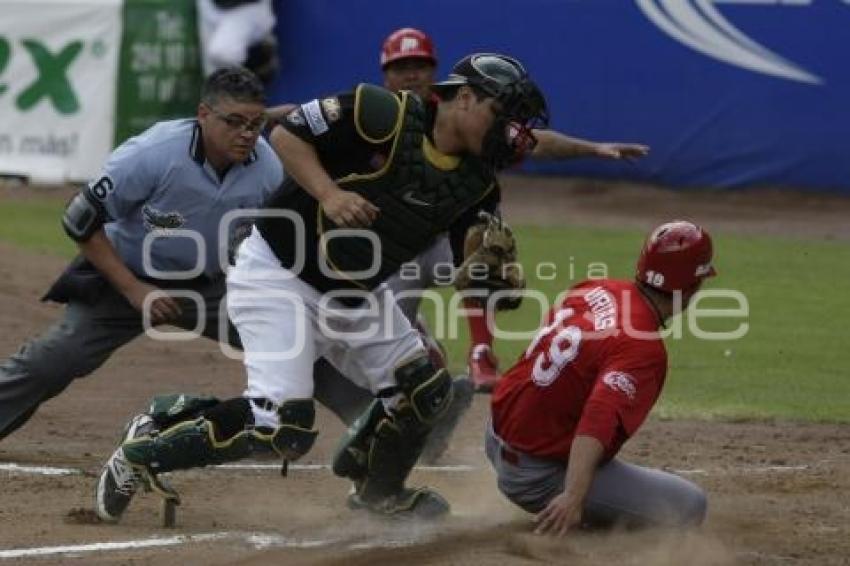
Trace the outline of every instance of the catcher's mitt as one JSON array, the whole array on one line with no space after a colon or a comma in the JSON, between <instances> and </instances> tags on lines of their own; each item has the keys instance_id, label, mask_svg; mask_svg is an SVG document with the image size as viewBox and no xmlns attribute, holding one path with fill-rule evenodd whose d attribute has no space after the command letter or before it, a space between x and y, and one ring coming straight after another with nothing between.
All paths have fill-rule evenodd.
<instances>
[{"instance_id":1,"label":"catcher's mitt","mask_svg":"<svg viewBox=\"0 0 850 566\"><path fill-rule=\"evenodd\" d=\"M481 211L479 215L480 222L470 227L465 237L464 246L464 260L456 273L455 286L458 291L473 290L482 290L487 292L482 296L476 296L482 303L486 303L490 295L498 291L498 297L495 301L495 310L513 310L521 305L525 283L521 268L516 262L517 256L516 241L511 229L500 217Z\"/></svg>"}]
</instances>

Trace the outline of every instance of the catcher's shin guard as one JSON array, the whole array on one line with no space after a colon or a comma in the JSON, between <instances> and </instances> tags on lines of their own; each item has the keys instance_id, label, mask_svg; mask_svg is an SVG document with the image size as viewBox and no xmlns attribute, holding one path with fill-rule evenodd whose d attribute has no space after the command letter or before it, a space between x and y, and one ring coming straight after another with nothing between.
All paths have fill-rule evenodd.
<instances>
[{"instance_id":1,"label":"catcher's shin guard","mask_svg":"<svg viewBox=\"0 0 850 566\"><path fill-rule=\"evenodd\" d=\"M452 400L452 380L444 369L435 372L427 357L420 357L397 368L395 377L404 396L395 408L387 413L380 400L376 400L348 431L334 457L333 469L336 474L354 480L356 487L354 497L357 506L364 506L381 513L388 514L427 508L427 516L433 516L448 511L448 506L438 494L425 490L415 497L406 497L405 481L421 453L428 433L433 423L446 409ZM436 514L433 510L434 506L442 510Z\"/></svg>"},{"instance_id":2,"label":"catcher's shin guard","mask_svg":"<svg viewBox=\"0 0 850 566\"><path fill-rule=\"evenodd\" d=\"M179 499L176 493L156 478L160 473L224 463L247 457L256 449L278 453L285 461L294 460L307 453L312 446L318 433L313 427L315 412L313 401L308 399L287 401L278 408L281 425L276 428L245 428L251 418L247 400L237 399L221 403L197 418L180 422L159 433L129 440L121 446L127 461L142 473L156 491L170 499ZM236 424L241 420L241 426L237 431Z\"/></svg>"},{"instance_id":3,"label":"catcher's shin guard","mask_svg":"<svg viewBox=\"0 0 850 566\"><path fill-rule=\"evenodd\" d=\"M332 469L335 475L351 479L356 482L361 480L365 477L368 470L368 458L373 434L379 423L387 418L381 399L375 399L361 416L356 419L346 431L333 457Z\"/></svg>"}]
</instances>

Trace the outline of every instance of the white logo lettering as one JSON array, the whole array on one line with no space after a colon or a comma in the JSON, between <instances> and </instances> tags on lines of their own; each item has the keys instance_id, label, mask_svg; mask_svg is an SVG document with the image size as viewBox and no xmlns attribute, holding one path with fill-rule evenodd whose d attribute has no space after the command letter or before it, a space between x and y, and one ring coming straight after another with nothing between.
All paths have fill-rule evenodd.
<instances>
[{"instance_id":1,"label":"white logo lettering","mask_svg":"<svg viewBox=\"0 0 850 566\"><path fill-rule=\"evenodd\" d=\"M596 331L601 331L616 327L617 308L616 304L612 296L606 290L601 287L597 287L587 293L584 297L594 316L594 327Z\"/></svg>"},{"instance_id":2,"label":"white logo lettering","mask_svg":"<svg viewBox=\"0 0 850 566\"><path fill-rule=\"evenodd\" d=\"M417 50L419 47L419 42L417 38L413 37L403 37L401 43L400 48L402 52Z\"/></svg>"},{"instance_id":3,"label":"white logo lettering","mask_svg":"<svg viewBox=\"0 0 850 566\"><path fill-rule=\"evenodd\" d=\"M624 393L630 400L634 400L636 393L636 388L633 377L628 374L621 372L613 371L604 375L602 379L603 383L613 390Z\"/></svg>"},{"instance_id":4,"label":"white logo lettering","mask_svg":"<svg viewBox=\"0 0 850 566\"><path fill-rule=\"evenodd\" d=\"M771 51L753 40L734 26L714 6L731 0L636 0L638 6L651 21L668 35L691 48L718 60L759 73L810 84L822 84L824 80L796 64ZM773 1L774 5L810 5L806 0ZM735 4L750 3L764 5L766 0L735 0Z\"/></svg>"},{"instance_id":5,"label":"white logo lettering","mask_svg":"<svg viewBox=\"0 0 850 566\"><path fill-rule=\"evenodd\" d=\"M114 181L107 174L95 182L92 183L88 186L90 191L98 200L105 201L107 197L114 191Z\"/></svg>"},{"instance_id":6,"label":"white logo lettering","mask_svg":"<svg viewBox=\"0 0 850 566\"><path fill-rule=\"evenodd\" d=\"M319 101L315 99L301 106L311 131L315 137L328 131L329 127L322 113Z\"/></svg>"},{"instance_id":7,"label":"white logo lettering","mask_svg":"<svg viewBox=\"0 0 850 566\"><path fill-rule=\"evenodd\" d=\"M415 196L415 193L412 189L403 194L402 199L406 202L413 205L423 207L433 207L433 204L420 199Z\"/></svg>"},{"instance_id":8,"label":"white logo lettering","mask_svg":"<svg viewBox=\"0 0 850 566\"><path fill-rule=\"evenodd\" d=\"M703 277L711 274L712 270L712 264L703 264L705 265L700 265L696 267L695 274L696 277Z\"/></svg>"},{"instance_id":9,"label":"white logo lettering","mask_svg":"<svg viewBox=\"0 0 850 566\"><path fill-rule=\"evenodd\" d=\"M654 287L658 288L662 288L665 282L665 278L663 274L650 270L646 272L646 283Z\"/></svg>"}]
</instances>

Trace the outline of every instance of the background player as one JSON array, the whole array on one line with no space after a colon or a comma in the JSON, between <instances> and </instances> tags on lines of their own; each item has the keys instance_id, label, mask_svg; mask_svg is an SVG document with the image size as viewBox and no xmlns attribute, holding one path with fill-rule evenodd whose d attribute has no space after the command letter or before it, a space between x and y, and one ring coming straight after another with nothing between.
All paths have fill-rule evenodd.
<instances>
[{"instance_id":1,"label":"background player","mask_svg":"<svg viewBox=\"0 0 850 566\"><path fill-rule=\"evenodd\" d=\"M220 68L239 66L243 66L254 72L265 85L270 84L278 69L277 41L273 32L276 21L271 0L196 0L199 26L199 34L204 74L208 75Z\"/></svg>"},{"instance_id":2,"label":"background player","mask_svg":"<svg viewBox=\"0 0 850 566\"><path fill-rule=\"evenodd\" d=\"M714 275L710 234L691 222L672 221L655 228L641 250L635 281L591 280L575 285L562 303L556 306L517 364L508 370L492 394L492 423L487 430L486 453L496 471L499 490L515 504L536 515L537 533L563 534L584 520L594 524L660 525L681 526L701 524L707 511L704 492L691 482L667 472L637 466L615 458L623 443L637 431L659 396L667 373L667 354L657 329L686 307L705 279Z\"/></svg>"}]
</instances>

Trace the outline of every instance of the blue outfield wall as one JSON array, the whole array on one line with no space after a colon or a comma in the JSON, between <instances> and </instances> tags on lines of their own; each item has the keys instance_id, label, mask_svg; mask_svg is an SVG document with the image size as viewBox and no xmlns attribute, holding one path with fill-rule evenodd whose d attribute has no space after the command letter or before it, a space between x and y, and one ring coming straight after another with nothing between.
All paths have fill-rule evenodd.
<instances>
[{"instance_id":1,"label":"blue outfield wall","mask_svg":"<svg viewBox=\"0 0 850 566\"><path fill-rule=\"evenodd\" d=\"M437 45L442 77L463 54L476 51L500 51L520 57L548 95L554 129L594 140L645 142L652 146L651 156L635 164L585 161L525 164L524 170L539 173L617 177L677 186L736 188L758 185L785 186L850 194L850 0L276 0L282 71L272 89L272 102L301 101L346 89L361 81L381 82L377 59L381 42L390 30L410 24L431 34Z\"/></svg>"}]
</instances>

